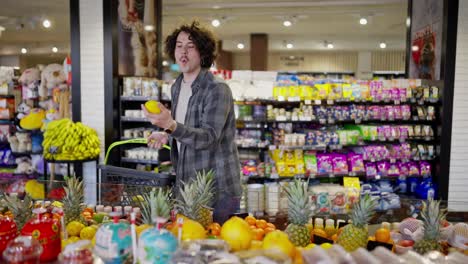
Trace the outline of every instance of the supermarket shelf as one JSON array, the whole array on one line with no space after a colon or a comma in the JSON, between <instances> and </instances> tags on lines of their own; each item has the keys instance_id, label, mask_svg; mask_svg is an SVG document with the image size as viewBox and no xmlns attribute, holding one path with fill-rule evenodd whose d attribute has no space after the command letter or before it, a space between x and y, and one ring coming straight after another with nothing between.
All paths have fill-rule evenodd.
<instances>
[{"instance_id":1,"label":"supermarket shelf","mask_svg":"<svg viewBox=\"0 0 468 264\"><path fill-rule=\"evenodd\" d=\"M365 176L365 173L356 173L352 174L348 173L346 174L330 174L314 175L306 176L308 175L301 174L293 176L285 176L271 177L251 176L243 176L245 180L270 180L274 181L289 180L297 178L302 179L314 179L327 178L350 177L358 177Z\"/></svg>"},{"instance_id":2,"label":"supermarket shelf","mask_svg":"<svg viewBox=\"0 0 468 264\"><path fill-rule=\"evenodd\" d=\"M159 97L137 96L121 96L120 99L122 101L138 101L145 102L149 100L153 100L158 101L159 99Z\"/></svg>"},{"instance_id":3,"label":"supermarket shelf","mask_svg":"<svg viewBox=\"0 0 468 264\"><path fill-rule=\"evenodd\" d=\"M8 95L0 94L0 98L15 98L15 96L14 95L6 94Z\"/></svg>"},{"instance_id":4,"label":"supermarket shelf","mask_svg":"<svg viewBox=\"0 0 468 264\"><path fill-rule=\"evenodd\" d=\"M147 119L143 117L142 118L132 117L121 116L121 121L130 122L149 122L148 119Z\"/></svg>"},{"instance_id":5,"label":"supermarket shelf","mask_svg":"<svg viewBox=\"0 0 468 264\"><path fill-rule=\"evenodd\" d=\"M405 120L362 120L358 121L354 120L333 120L331 123L327 120L318 120L316 119L304 121L300 120L272 120L262 119L244 120L238 119L235 121L239 124L246 123L297 123L310 124L310 123L326 125L347 124L370 124L368 125L377 124L375 125L382 124L386 124L409 125L434 125L435 120L411 120L413 119Z\"/></svg>"},{"instance_id":6,"label":"supermarket shelf","mask_svg":"<svg viewBox=\"0 0 468 264\"><path fill-rule=\"evenodd\" d=\"M327 99L313 100L290 100L292 101L284 100L260 99L254 100L236 101L236 103L241 104L249 104L253 105L256 104L260 104L269 105L267 104L276 105L296 105L300 104L311 105L347 105L351 104L358 105L401 105L405 104L414 105L437 105L441 104L441 100L412 100L410 99L406 101L392 100L384 101L380 101L364 100L360 101L344 100L331 100Z\"/></svg>"},{"instance_id":7,"label":"supermarket shelf","mask_svg":"<svg viewBox=\"0 0 468 264\"><path fill-rule=\"evenodd\" d=\"M267 150L268 148L268 146L263 147L255 146L238 146L240 145L237 146L238 150Z\"/></svg>"},{"instance_id":8,"label":"supermarket shelf","mask_svg":"<svg viewBox=\"0 0 468 264\"><path fill-rule=\"evenodd\" d=\"M11 154L15 156L24 156L37 155L41 155L44 153L41 151L37 152L37 151L35 152L12 152Z\"/></svg>"},{"instance_id":9,"label":"supermarket shelf","mask_svg":"<svg viewBox=\"0 0 468 264\"><path fill-rule=\"evenodd\" d=\"M149 164L158 165L159 163L160 162L153 160L139 159L135 159L123 157L121 159L122 162L133 163L140 163Z\"/></svg>"},{"instance_id":10,"label":"supermarket shelf","mask_svg":"<svg viewBox=\"0 0 468 264\"><path fill-rule=\"evenodd\" d=\"M16 168L17 166L17 164L0 164L0 168Z\"/></svg>"}]
</instances>

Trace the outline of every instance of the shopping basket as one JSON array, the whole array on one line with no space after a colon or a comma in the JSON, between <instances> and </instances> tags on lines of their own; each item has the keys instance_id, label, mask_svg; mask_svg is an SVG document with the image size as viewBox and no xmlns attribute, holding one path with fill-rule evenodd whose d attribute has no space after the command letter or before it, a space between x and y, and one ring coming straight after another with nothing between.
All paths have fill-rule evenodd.
<instances>
[{"instance_id":1,"label":"shopping basket","mask_svg":"<svg viewBox=\"0 0 468 264\"><path fill-rule=\"evenodd\" d=\"M144 171L108 165L107 164L109 153L115 147L127 144L147 144L147 140L144 138L138 138L129 140L117 141L110 145L106 153L103 165L99 165L100 172L98 192L98 199L101 204L116 205L137 205L141 200L141 194L151 191L152 188L157 187L165 187L169 188L173 184L175 177L169 173L159 173ZM165 144L164 148L169 149L171 148Z\"/></svg>"}]
</instances>

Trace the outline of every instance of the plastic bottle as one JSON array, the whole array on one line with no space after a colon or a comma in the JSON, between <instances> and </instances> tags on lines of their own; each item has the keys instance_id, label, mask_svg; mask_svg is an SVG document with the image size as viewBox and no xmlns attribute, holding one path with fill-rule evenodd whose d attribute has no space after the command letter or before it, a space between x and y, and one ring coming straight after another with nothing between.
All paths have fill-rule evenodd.
<instances>
[{"instance_id":1,"label":"plastic bottle","mask_svg":"<svg viewBox=\"0 0 468 264\"><path fill-rule=\"evenodd\" d=\"M314 229L320 229L324 230L323 219L321 218L316 218L315 221Z\"/></svg>"}]
</instances>

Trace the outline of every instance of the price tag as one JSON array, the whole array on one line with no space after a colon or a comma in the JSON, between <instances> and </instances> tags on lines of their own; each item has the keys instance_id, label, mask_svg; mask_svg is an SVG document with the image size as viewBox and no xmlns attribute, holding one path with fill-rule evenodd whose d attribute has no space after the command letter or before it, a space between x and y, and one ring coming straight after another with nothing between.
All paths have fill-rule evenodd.
<instances>
[{"instance_id":1,"label":"price tag","mask_svg":"<svg viewBox=\"0 0 468 264\"><path fill-rule=\"evenodd\" d=\"M328 101L327 99L327 104L329 105L333 105L334 103L334 101L329 99Z\"/></svg>"},{"instance_id":2,"label":"price tag","mask_svg":"<svg viewBox=\"0 0 468 264\"><path fill-rule=\"evenodd\" d=\"M279 179L279 175L277 174L271 174L270 177L272 179Z\"/></svg>"},{"instance_id":3,"label":"price tag","mask_svg":"<svg viewBox=\"0 0 468 264\"><path fill-rule=\"evenodd\" d=\"M400 104L400 100L395 100L394 103L395 105L399 105Z\"/></svg>"},{"instance_id":4,"label":"price tag","mask_svg":"<svg viewBox=\"0 0 468 264\"><path fill-rule=\"evenodd\" d=\"M303 102L307 105L311 105L312 104L311 100L306 100Z\"/></svg>"},{"instance_id":5,"label":"price tag","mask_svg":"<svg viewBox=\"0 0 468 264\"><path fill-rule=\"evenodd\" d=\"M269 148L269 150L273 150L277 149L276 145L270 145Z\"/></svg>"},{"instance_id":6,"label":"price tag","mask_svg":"<svg viewBox=\"0 0 468 264\"><path fill-rule=\"evenodd\" d=\"M317 105L321 105L321 100L314 100L314 104Z\"/></svg>"},{"instance_id":7,"label":"price tag","mask_svg":"<svg viewBox=\"0 0 468 264\"><path fill-rule=\"evenodd\" d=\"M361 119L355 119L355 124L360 124L362 122Z\"/></svg>"},{"instance_id":8,"label":"price tag","mask_svg":"<svg viewBox=\"0 0 468 264\"><path fill-rule=\"evenodd\" d=\"M278 96L277 100L280 101L285 101L285 97L283 96Z\"/></svg>"}]
</instances>

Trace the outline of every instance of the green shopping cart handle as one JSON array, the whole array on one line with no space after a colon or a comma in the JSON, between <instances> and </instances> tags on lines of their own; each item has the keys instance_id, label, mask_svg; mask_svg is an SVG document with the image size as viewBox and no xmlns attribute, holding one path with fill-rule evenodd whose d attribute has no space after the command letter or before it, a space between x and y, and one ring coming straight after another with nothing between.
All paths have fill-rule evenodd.
<instances>
[{"instance_id":1,"label":"green shopping cart handle","mask_svg":"<svg viewBox=\"0 0 468 264\"><path fill-rule=\"evenodd\" d=\"M108 149L106 153L104 161L104 165L106 165L110 151L115 147L120 145L129 144L147 144L148 142L146 138L134 138L136 139L131 139L127 140L117 141L111 144ZM169 150L172 148L164 143L163 147Z\"/></svg>"}]
</instances>

